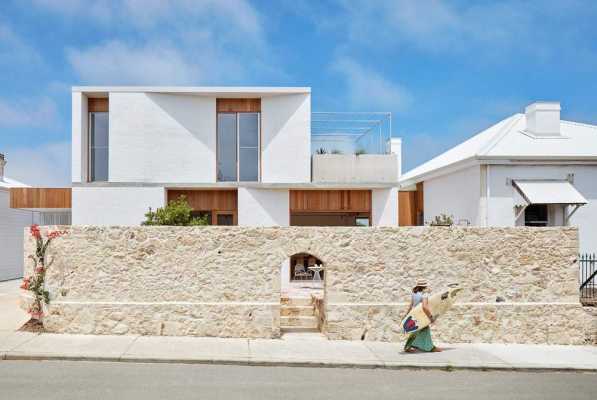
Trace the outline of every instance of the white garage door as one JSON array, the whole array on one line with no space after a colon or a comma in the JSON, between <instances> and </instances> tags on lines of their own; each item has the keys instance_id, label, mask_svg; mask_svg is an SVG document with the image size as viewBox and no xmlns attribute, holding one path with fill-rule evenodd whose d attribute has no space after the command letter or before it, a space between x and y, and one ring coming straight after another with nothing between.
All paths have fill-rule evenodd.
<instances>
[{"instance_id":1,"label":"white garage door","mask_svg":"<svg viewBox=\"0 0 597 400\"><path fill-rule=\"evenodd\" d=\"M23 248L23 241L24 227L28 226L33 223L33 212L9 209L9 192L4 190L0 189L0 281L18 278L23 276L23 267L24 263Z\"/></svg>"}]
</instances>

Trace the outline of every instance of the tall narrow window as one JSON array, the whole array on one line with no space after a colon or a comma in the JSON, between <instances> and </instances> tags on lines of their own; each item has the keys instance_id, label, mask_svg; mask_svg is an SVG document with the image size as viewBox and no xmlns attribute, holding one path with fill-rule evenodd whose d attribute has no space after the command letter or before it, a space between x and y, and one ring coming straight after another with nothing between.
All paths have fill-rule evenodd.
<instances>
[{"instance_id":1,"label":"tall narrow window","mask_svg":"<svg viewBox=\"0 0 597 400\"><path fill-rule=\"evenodd\" d=\"M89 112L89 119L89 181L108 181L109 140L108 117L108 112Z\"/></svg>"},{"instance_id":2,"label":"tall narrow window","mask_svg":"<svg viewBox=\"0 0 597 400\"><path fill-rule=\"evenodd\" d=\"M258 181L259 167L259 113L238 113L239 131L239 181Z\"/></svg>"},{"instance_id":3,"label":"tall narrow window","mask_svg":"<svg viewBox=\"0 0 597 400\"><path fill-rule=\"evenodd\" d=\"M218 114L217 143L217 171L218 181L259 181L259 112L223 112Z\"/></svg>"},{"instance_id":4,"label":"tall narrow window","mask_svg":"<svg viewBox=\"0 0 597 400\"><path fill-rule=\"evenodd\" d=\"M218 113L217 144L218 144L217 153L218 167L217 169L218 181L237 181L237 113Z\"/></svg>"}]
</instances>

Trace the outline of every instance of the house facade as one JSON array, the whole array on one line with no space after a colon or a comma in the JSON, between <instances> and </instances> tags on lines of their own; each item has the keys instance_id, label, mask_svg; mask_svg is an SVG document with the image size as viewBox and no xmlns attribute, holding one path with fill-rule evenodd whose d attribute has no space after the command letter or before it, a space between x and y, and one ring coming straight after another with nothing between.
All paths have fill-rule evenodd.
<instances>
[{"instance_id":1,"label":"house facade","mask_svg":"<svg viewBox=\"0 0 597 400\"><path fill-rule=\"evenodd\" d=\"M597 126L560 120L560 104L555 102L537 102L526 107L524 114L516 114L494 125L441 155L402 175L401 180L401 198L405 199L404 207L412 224L432 223L435 217L444 214L452 217L455 224L482 226L552 226L573 225L579 227L581 252L595 252L597 248L597 134Z\"/></svg>"},{"instance_id":2,"label":"house facade","mask_svg":"<svg viewBox=\"0 0 597 400\"><path fill-rule=\"evenodd\" d=\"M0 281L18 278L22 276L23 272L23 228L34 222L34 216L32 212L28 211L11 209L10 204L10 188L26 187L26 185L13 179L8 178L5 174L6 159L4 154L0 154L0 262Z\"/></svg>"},{"instance_id":3,"label":"house facade","mask_svg":"<svg viewBox=\"0 0 597 400\"><path fill-rule=\"evenodd\" d=\"M349 225L385 226L398 224L397 188L400 171L400 139L391 139L391 131L382 132L380 118L371 118L364 125L356 118L332 117L311 113L311 88L211 87L75 87L72 91L72 223L78 225L140 225L148 209L161 207L184 194L196 215L204 215L212 225L273 226L310 225Z\"/></svg>"},{"instance_id":4,"label":"house facade","mask_svg":"<svg viewBox=\"0 0 597 400\"><path fill-rule=\"evenodd\" d=\"M5 169L7 162L6 156L0 152L0 281L10 280L22 277L24 264L23 251L23 235L24 229L32 224L49 225L65 225L70 224L70 189L42 188L32 188L25 184L6 176Z\"/></svg>"}]
</instances>

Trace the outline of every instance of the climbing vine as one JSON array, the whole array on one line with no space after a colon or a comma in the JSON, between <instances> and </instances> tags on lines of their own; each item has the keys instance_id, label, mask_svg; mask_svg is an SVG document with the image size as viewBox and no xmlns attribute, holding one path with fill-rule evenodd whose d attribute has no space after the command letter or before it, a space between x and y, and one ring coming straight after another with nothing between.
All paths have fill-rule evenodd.
<instances>
[{"instance_id":1,"label":"climbing vine","mask_svg":"<svg viewBox=\"0 0 597 400\"><path fill-rule=\"evenodd\" d=\"M45 286L45 279L47 270L53 264L53 259L48 262L46 258L46 252L51 242L55 239L67 233L67 231L51 231L46 234L45 240L37 224L30 227L30 233L36 242L36 247L35 254L29 255L29 258L33 260L33 274L24 278L20 288L29 291L33 293L33 300L28 310L28 312L33 319L41 320L43 316L43 304L49 304L50 300L49 292Z\"/></svg>"}]
</instances>

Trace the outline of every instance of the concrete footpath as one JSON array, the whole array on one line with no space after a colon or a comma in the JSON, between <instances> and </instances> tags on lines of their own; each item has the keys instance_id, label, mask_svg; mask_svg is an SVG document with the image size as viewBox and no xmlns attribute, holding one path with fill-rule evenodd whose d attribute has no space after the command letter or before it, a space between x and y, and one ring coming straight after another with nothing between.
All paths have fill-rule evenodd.
<instances>
[{"instance_id":1,"label":"concrete footpath","mask_svg":"<svg viewBox=\"0 0 597 400\"><path fill-rule=\"evenodd\" d=\"M0 360L78 360L101 361L232 364L243 365L264 365L375 368L397 369L402 368L529 370L552 370L597 371L597 346L514 345L492 344L438 344L446 350L441 353L402 353L402 343L359 341L330 341L318 334L287 334L278 340L255 339L231 339L198 337L77 335L19 332L14 332L29 318L18 306L18 282L14 282L0 284Z\"/></svg>"},{"instance_id":2,"label":"concrete footpath","mask_svg":"<svg viewBox=\"0 0 597 400\"><path fill-rule=\"evenodd\" d=\"M454 344L444 345L445 351L441 353L419 353L413 354L401 352L401 344L394 343L359 341L330 341L323 338L295 335L286 336L278 340L252 339L232 339L197 337L135 336L98 336L90 335L38 334L23 332L1 332L0 337L0 360L70 360L183 363L210 363L221 364L374 368L494 369L501 370L556 370L597 371L597 347L587 346L508 345L496 344Z\"/></svg>"}]
</instances>

